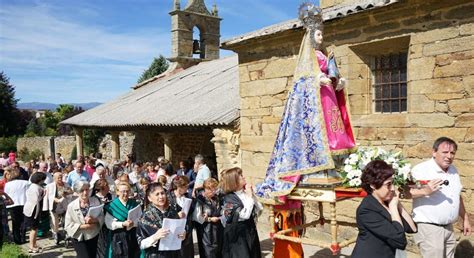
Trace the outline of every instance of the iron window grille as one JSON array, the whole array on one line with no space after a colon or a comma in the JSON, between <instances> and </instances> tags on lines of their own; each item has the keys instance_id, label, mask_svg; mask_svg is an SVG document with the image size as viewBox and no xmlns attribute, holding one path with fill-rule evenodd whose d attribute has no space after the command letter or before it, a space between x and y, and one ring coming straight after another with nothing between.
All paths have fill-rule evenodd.
<instances>
[{"instance_id":1,"label":"iron window grille","mask_svg":"<svg viewBox=\"0 0 474 258\"><path fill-rule=\"evenodd\" d=\"M398 53L374 57L372 65L373 85L372 85L374 93L373 96L373 100L375 112L384 113L398 113L407 111L407 52L402 53Z\"/></svg>"}]
</instances>

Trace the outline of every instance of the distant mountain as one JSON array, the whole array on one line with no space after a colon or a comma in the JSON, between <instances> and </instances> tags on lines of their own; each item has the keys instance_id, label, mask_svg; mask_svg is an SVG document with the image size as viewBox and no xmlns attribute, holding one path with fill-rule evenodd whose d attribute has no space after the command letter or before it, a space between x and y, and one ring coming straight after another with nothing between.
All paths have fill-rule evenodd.
<instances>
[{"instance_id":1,"label":"distant mountain","mask_svg":"<svg viewBox=\"0 0 474 258\"><path fill-rule=\"evenodd\" d=\"M49 103L35 102L28 102L26 103L18 103L17 106L18 109L39 110L56 110L56 108L60 105L58 104ZM95 107L103 103L93 102L89 102L91 103L65 103L70 105L82 107L82 109L87 110Z\"/></svg>"}]
</instances>

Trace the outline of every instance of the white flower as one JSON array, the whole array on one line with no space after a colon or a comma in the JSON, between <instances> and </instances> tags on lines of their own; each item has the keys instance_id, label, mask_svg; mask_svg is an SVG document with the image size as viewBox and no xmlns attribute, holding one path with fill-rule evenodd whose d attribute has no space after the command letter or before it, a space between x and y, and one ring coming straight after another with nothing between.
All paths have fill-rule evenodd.
<instances>
[{"instance_id":1,"label":"white flower","mask_svg":"<svg viewBox=\"0 0 474 258\"><path fill-rule=\"evenodd\" d=\"M349 185L353 187L357 187L361 185L361 179L359 178L354 178L355 179L351 179L349 182Z\"/></svg>"},{"instance_id":2,"label":"white flower","mask_svg":"<svg viewBox=\"0 0 474 258\"><path fill-rule=\"evenodd\" d=\"M407 161L402 157L400 152L385 151L384 149L376 147L359 147L358 151L349 155L344 161L344 165L342 168L345 173L345 184L351 187L359 187L361 183L362 170L366 167L368 163L374 160L384 160L387 164L391 164L398 178L405 180L405 181L411 177L410 172L411 168Z\"/></svg>"},{"instance_id":3,"label":"white flower","mask_svg":"<svg viewBox=\"0 0 474 258\"><path fill-rule=\"evenodd\" d=\"M353 170L353 167L350 165L346 165L344 166L344 170L347 174L348 173Z\"/></svg>"},{"instance_id":4,"label":"white flower","mask_svg":"<svg viewBox=\"0 0 474 258\"><path fill-rule=\"evenodd\" d=\"M404 166L400 168L399 167L398 174L402 175L404 180L407 180L409 177L409 173L410 175L411 168L409 164L408 164Z\"/></svg>"},{"instance_id":5,"label":"white flower","mask_svg":"<svg viewBox=\"0 0 474 258\"><path fill-rule=\"evenodd\" d=\"M386 152L385 150L381 148L377 148L377 156L382 156L387 154L387 150Z\"/></svg>"},{"instance_id":6,"label":"white flower","mask_svg":"<svg viewBox=\"0 0 474 258\"><path fill-rule=\"evenodd\" d=\"M354 170L353 172L354 176L360 178L362 175L362 171L360 170Z\"/></svg>"},{"instance_id":7,"label":"white flower","mask_svg":"<svg viewBox=\"0 0 474 258\"><path fill-rule=\"evenodd\" d=\"M363 170L367 164L371 161L372 161L372 159L363 157L360 163L359 162L359 166L358 166L360 170Z\"/></svg>"},{"instance_id":8,"label":"white flower","mask_svg":"<svg viewBox=\"0 0 474 258\"><path fill-rule=\"evenodd\" d=\"M391 164L395 163L396 159L395 158L391 156L392 157L390 157L384 161L388 164Z\"/></svg>"},{"instance_id":9,"label":"white flower","mask_svg":"<svg viewBox=\"0 0 474 258\"><path fill-rule=\"evenodd\" d=\"M356 154L352 154L349 156L348 163L348 164L352 165L356 165L358 160L358 155Z\"/></svg>"},{"instance_id":10,"label":"white flower","mask_svg":"<svg viewBox=\"0 0 474 258\"><path fill-rule=\"evenodd\" d=\"M373 160L371 159L375 158L376 152L377 152L376 150L372 148L373 149L369 149L365 152L364 156L368 159Z\"/></svg>"}]
</instances>

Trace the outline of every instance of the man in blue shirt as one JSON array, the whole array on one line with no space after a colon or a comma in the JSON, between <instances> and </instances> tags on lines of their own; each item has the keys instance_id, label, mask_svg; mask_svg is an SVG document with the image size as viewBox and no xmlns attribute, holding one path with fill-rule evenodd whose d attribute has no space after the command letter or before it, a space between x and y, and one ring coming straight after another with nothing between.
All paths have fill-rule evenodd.
<instances>
[{"instance_id":1,"label":"man in blue shirt","mask_svg":"<svg viewBox=\"0 0 474 258\"><path fill-rule=\"evenodd\" d=\"M84 163L81 161L77 161L75 164L75 170L72 172L68 174L66 182L68 185L73 186L75 182L79 180L83 180L89 182L90 180L89 174L83 169L84 167Z\"/></svg>"},{"instance_id":2,"label":"man in blue shirt","mask_svg":"<svg viewBox=\"0 0 474 258\"><path fill-rule=\"evenodd\" d=\"M204 157L200 154L196 154L195 159L194 170L198 172L197 173L194 184L193 197L197 196L197 191L203 189L203 185L205 180L211 177L211 173L209 169L205 163L204 162Z\"/></svg>"}]
</instances>

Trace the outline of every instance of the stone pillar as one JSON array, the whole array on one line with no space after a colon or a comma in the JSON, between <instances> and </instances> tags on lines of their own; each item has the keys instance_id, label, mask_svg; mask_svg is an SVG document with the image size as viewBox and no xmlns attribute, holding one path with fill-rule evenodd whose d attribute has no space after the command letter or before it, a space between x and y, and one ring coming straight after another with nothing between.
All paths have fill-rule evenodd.
<instances>
[{"instance_id":1,"label":"stone pillar","mask_svg":"<svg viewBox=\"0 0 474 258\"><path fill-rule=\"evenodd\" d=\"M83 143L83 128L78 127L74 127L75 134L76 140L76 146L77 156L84 156Z\"/></svg>"},{"instance_id":2,"label":"stone pillar","mask_svg":"<svg viewBox=\"0 0 474 258\"><path fill-rule=\"evenodd\" d=\"M210 140L214 144L216 155L217 167L218 173L224 169L233 167L240 166L240 148L239 144L240 132L232 128L217 128L213 130L214 137Z\"/></svg>"},{"instance_id":3,"label":"stone pillar","mask_svg":"<svg viewBox=\"0 0 474 258\"><path fill-rule=\"evenodd\" d=\"M164 156L168 161L172 161L172 153L171 142L173 135L170 133L160 133L160 136L163 138L164 142Z\"/></svg>"},{"instance_id":4,"label":"stone pillar","mask_svg":"<svg viewBox=\"0 0 474 258\"><path fill-rule=\"evenodd\" d=\"M113 131L111 132L112 150L112 160L120 160L120 144L119 137L120 131Z\"/></svg>"}]
</instances>

